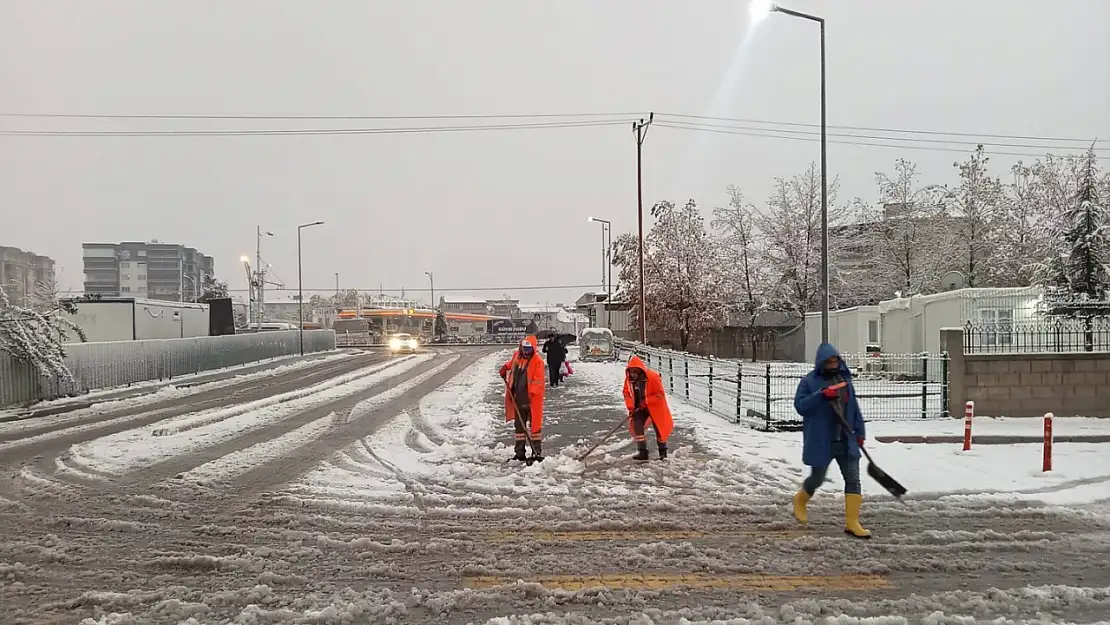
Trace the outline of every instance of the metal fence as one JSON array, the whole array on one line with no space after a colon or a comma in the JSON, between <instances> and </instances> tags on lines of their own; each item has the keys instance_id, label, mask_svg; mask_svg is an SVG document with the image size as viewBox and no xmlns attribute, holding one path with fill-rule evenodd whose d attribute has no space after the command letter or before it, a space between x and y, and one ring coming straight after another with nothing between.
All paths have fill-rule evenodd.
<instances>
[{"instance_id":1,"label":"metal fence","mask_svg":"<svg viewBox=\"0 0 1110 625\"><path fill-rule=\"evenodd\" d=\"M1110 352L1110 317L1090 317L1082 318L1060 317L1046 317L1011 323L986 323L968 322L964 328L964 353L1039 353Z\"/></svg>"},{"instance_id":2,"label":"metal fence","mask_svg":"<svg viewBox=\"0 0 1110 625\"><path fill-rule=\"evenodd\" d=\"M164 379L300 353L298 331L272 331L249 334L224 336L69 344L65 346L66 364L74 378L73 382L41 377L28 363L16 361L8 354L0 353L0 407L82 394L91 390L121 386L141 382ZM304 331L304 351L308 353L334 350L336 346L335 333L330 330Z\"/></svg>"},{"instance_id":3,"label":"metal fence","mask_svg":"<svg viewBox=\"0 0 1110 625\"><path fill-rule=\"evenodd\" d=\"M793 401L800 378L812 370L813 364L782 362L749 362L701 357L682 352L649 347L621 341L617 344L624 355L635 353L660 374L669 395L735 422L767 430L791 430L801 428L801 418L794 409ZM884 354L880 357L863 354L844 354L843 357L853 372L854 387L865 418L869 420L904 420L948 417L948 354Z\"/></svg>"}]
</instances>

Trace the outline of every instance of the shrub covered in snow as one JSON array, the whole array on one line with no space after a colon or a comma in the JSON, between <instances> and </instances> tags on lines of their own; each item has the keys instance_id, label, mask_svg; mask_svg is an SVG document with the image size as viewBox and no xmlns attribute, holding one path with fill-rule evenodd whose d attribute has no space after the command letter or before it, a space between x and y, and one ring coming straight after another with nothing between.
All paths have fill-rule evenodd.
<instances>
[{"instance_id":1,"label":"shrub covered in snow","mask_svg":"<svg viewBox=\"0 0 1110 625\"><path fill-rule=\"evenodd\" d=\"M83 343L86 339L84 333L77 325L59 313L66 312L75 313L75 305L70 301L55 301L55 306L39 310L13 304L4 289L0 285L0 351L6 352L16 360L30 364L41 377L72 381L72 376L65 363L65 356L61 339L67 333L74 333Z\"/></svg>"}]
</instances>

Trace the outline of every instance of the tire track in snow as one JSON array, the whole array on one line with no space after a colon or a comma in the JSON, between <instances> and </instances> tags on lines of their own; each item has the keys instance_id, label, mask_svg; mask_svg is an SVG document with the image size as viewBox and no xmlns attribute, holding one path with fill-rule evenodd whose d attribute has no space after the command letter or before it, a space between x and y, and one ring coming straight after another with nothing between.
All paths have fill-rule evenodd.
<instances>
[{"instance_id":1,"label":"tire track in snow","mask_svg":"<svg viewBox=\"0 0 1110 625\"><path fill-rule=\"evenodd\" d=\"M226 406L269 397L275 387L287 389L310 386L339 374L356 370L383 360L384 356L373 354L365 356L356 356L337 362L260 379L252 379L243 384L202 391L166 401L127 407L121 410L97 414L98 420L64 421L17 433L0 434L0 465L11 465L33 460L38 456L53 452L57 453L73 445L135 428L145 427L162 420L188 414L204 408Z\"/></svg>"}]
</instances>

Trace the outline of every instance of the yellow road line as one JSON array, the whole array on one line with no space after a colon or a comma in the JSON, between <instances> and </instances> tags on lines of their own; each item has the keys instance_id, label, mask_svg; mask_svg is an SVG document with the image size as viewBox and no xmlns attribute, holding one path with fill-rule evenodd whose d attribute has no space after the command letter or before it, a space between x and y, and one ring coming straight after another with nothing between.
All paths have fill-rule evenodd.
<instances>
[{"instance_id":1,"label":"yellow road line","mask_svg":"<svg viewBox=\"0 0 1110 625\"><path fill-rule=\"evenodd\" d=\"M483 537L494 542L504 542L521 540L523 536L532 541L565 542L614 541L687 540L705 538L742 538L757 539L762 538L788 540L812 534L813 533L802 528L777 530L743 530L716 532L711 532L688 530L592 530L563 531L504 531L498 530L485 533Z\"/></svg>"},{"instance_id":2,"label":"yellow road line","mask_svg":"<svg viewBox=\"0 0 1110 625\"><path fill-rule=\"evenodd\" d=\"M684 588L788 592L802 590L877 590L895 588L884 575L854 574L819 576L796 576L753 574L719 575L715 576L696 574L613 574L594 575L560 575L542 576L522 581L539 584L548 589L572 591L601 587L611 590L660 590L672 588ZM517 582L517 578L490 576L463 577L463 587L474 589L486 589Z\"/></svg>"}]
</instances>

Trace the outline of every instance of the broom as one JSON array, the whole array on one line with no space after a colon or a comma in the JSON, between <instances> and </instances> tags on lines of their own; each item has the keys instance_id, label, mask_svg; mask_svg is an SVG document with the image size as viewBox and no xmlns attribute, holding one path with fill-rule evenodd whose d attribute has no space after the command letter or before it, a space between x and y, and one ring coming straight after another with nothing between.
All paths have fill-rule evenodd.
<instances>
[{"instance_id":1,"label":"broom","mask_svg":"<svg viewBox=\"0 0 1110 625\"><path fill-rule=\"evenodd\" d=\"M906 488L875 464L867 449L861 445L860 449L868 460L867 474L898 500L908 492ZM848 422L845 416L843 407L839 399L832 402L834 411L849 435L854 435L852 427Z\"/></svg>"},{"instance_id":2,"label":"broom","mask_svg":"<svg viewBox=\"0 0 1110 625\"><path fill-rule=\"evenodd\" d=\"M585 452L576 458L577 461L582 462L623 426L627 423L631 416L631 415L626 416L618 423L596 443Z\"/></svg>"}]
</instances>

